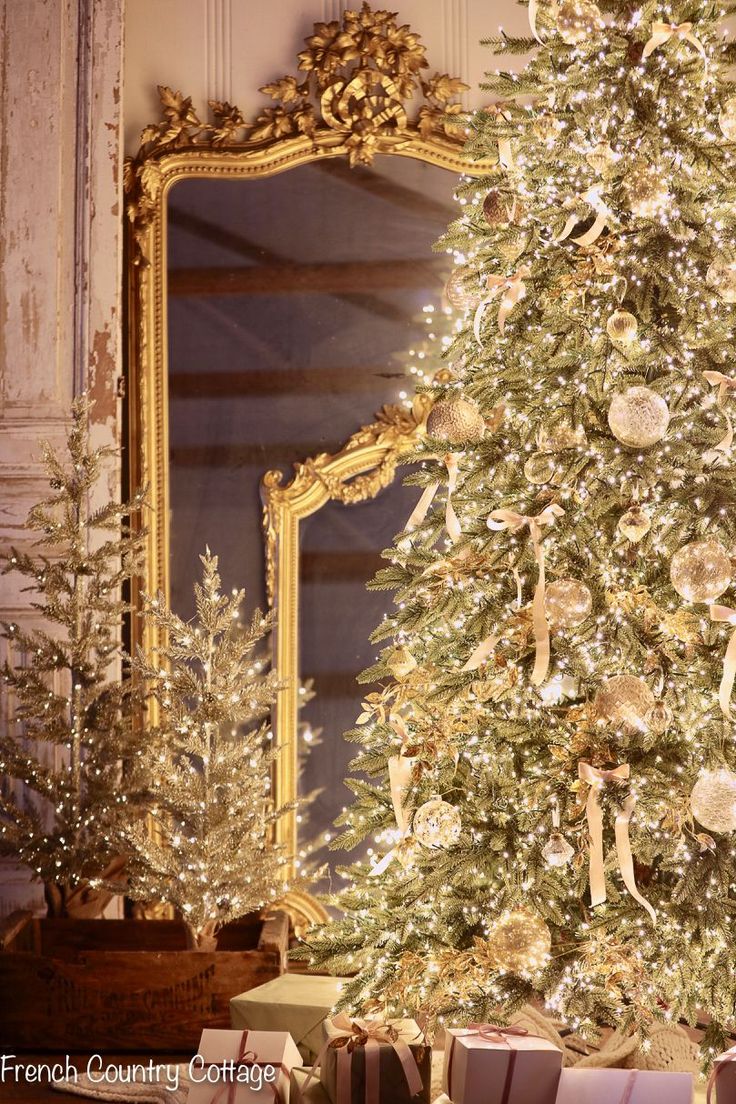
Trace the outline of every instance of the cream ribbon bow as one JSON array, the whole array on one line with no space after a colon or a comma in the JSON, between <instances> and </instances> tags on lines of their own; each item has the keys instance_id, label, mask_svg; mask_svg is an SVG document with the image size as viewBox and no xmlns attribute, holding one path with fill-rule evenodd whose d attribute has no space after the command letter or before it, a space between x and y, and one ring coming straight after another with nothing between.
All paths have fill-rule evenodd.
<instances>
[{"instance_id":1,"label":"cream ribbon bow","mask_svg":"<svg viewBox=\"0 0 736 1104\"><path fill-rule=\"evenodd\" d=\"M534 595L532 609L536 650L535 663L531 678L532 685L540 685L546 679L550 658L549 628L545 608L545 592L546 588L544 551L541 544L542 526L554 524L556 518L563 516L566 512L559 504L551 503L535 516L521 515L513 510L503 509L492 511L487 520L487 525L490 529L498 531L505 530L516 532L528 526L538 570L538 580Z\"/></svg>"},{"instance_id":2,"label":"cream ribbon bow","mask_svg":"<svg viewBox=\"0 0 736 1104\"><path fill-rule=\"evenodd\" d=\"M651 36L645 45L642 56L643 60L647 58L657 49L666 43L671 37L676 36L691 43L706 61L706 53L703 45L697 37L691 33L693 24L689 22L684 22L680 24L672 24L664 22L654 21L651 28Z\"/></svg>"},{"instance_id":3,"label":"cream ribbon bow","mask_svg":"<svg viewBox=\"0 0 736 1104\"><path fill-rule=\"evenodd\" d=\"M498 325L500 333L504 333L506 319L510 312L519 301L525 297L526 291L525 278L531 274L528 266L524 265L517 270L513 275L505 277L490 274L486 279L486 284L489 294L481 301L476 310L474 320L474 334L479 345L481 344L480 329L485 309L493 300L497 294L502 293L498 313Z\"/></svg>"},{"instance_id":4,"label":"cream ribbon bow","mask_svg":"<svg viewBox=\"0 0 736 1104\"><path fill-rule=\"evenodd\" d=\"M731 718L730 701L736 676L736 631L730 637L724 657L723 673L719 689L719 702L723 715L727 718ZM717 623L726 623L736 626L736 610L722 605L715 604L709 607L710 620Z\"/></svg>"},{"instance_id":5,"label":"cream ribbon bow","mask_svg":"<svg viewBox=\"0 0 736 1104\"><path fill-rule=\"evenodd\" d=\"M595 906L604 903L607 897L604 869L603 814L599 799L602 787L609 782L628 780L631 768L627 762L609 770L599 769L584 761L578 763L579 779L590 786L586 807L586 813L590 837L589 874L591 905ZM641 895L636 884L629 832L630 819L636 803L636 795L629 793L616 817L615 824L615 838L619 868L625 885L629 893L648 913L656 925L656 912L650 903Z\"/></svg>"},{"instance_id":6,"label":"cream ribbon bow","mask_svg":"<svg viewBox=\"0 0 736 1104\"><path fill-rule=\"evenodd\" d=\"M703 376L711 386L718 386L717 404L720 409L724 407L729 390L736 389L736 378L727 376L720 372L708 370L703 372ZM710 450L705 453L704 459L711 457L712 453L721 452L728 455L732 447L734 436L733 424L727 411L723 409L724 416L727 424L727 431L723 438Z\"/></svg>"},{"instance_id":7,"label":"cream ribbon bow","mask_svg":"<svg viewBox=\"0 0 736 1104\"><path fill-rule=\"evenodd\" d=\"M461 535L460 525L452 503L452 496L456 488L459 469L459 459L462 454L454 453L448 453L444 458L448 474L448 485L445 514L445 522L447 531L452 543L456 543ZM412 531L424 521L434 498L440 486L439 481L435 481L425 489L405 525L405 531Z\"/></svg>"},{"instance_id":8,"label":"cream ribbon bow","mask_svg":"<svg viewBox=\"0 0 736 1104\"><path fill-rule=\"evenodd\" d=\"M588 230L583 234L571 239L576 245L585 246L593 244L603 231L611 213L609 208L603 203L600 193L600 186L595 186L578 196L580 200L590 205L596 211L596 217L594 222ZM559 235L552 239L554 243L562 242L568 238L578 221L577 214L571 214L568 218L562 231Z\"/></svg>"},{"instance_id":9,"label":"cream ribbon bow","mask_svg":"<svg viewBox=\"0 0 736 1104\"><path fill-rule=\"evenodd\" d=\"M507 138L502 138L498 140L499 165L508 171L514 170L515 166L512 144L511 139ZM489 105L484 109L488 114L499 117L508 122L512 121L512 116L510 112L499 103L494 103Z\"/></svg>"}]
</instances>

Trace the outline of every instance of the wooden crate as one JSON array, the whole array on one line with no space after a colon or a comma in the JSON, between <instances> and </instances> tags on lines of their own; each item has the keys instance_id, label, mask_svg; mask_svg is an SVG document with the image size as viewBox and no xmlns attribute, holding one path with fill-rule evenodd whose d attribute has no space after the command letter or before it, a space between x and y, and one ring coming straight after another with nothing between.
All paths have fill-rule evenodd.
<instances>
[{"instance_id":1,"label":"wooden crate","mask_svg":"<svg viewBox=\"0 0 736 1104\"><path fill-rule=\"evenodd\" d=\"M230 998L280 975L285 971L289 929L287 913L277 911L264 921L255 915L222 928L215 953L188 950L185 929L181 922L164 920L111 920L33 919L30 913L15 913L0 923L0 1047L72 1050L181 1050L195 1053L203 1027L228 1028Z\"/></svg>"}]
</instances>

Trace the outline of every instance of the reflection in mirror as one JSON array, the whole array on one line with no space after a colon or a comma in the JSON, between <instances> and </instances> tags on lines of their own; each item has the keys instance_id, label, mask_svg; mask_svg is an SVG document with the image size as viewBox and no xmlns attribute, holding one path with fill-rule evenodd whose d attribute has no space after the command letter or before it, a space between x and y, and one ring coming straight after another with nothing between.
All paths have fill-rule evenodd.
<instances>
[{"instance_id":1,"label":"reflection in mirror","mask_svg":"<svg viewBox=\"0 0 736 1104\"><path fill-rule=\"evenodd\" d=\"M294 463L323 452L334 453L385 404L399 401L408 385L405 368L427 337L440 302L451 259L432 255L431 247L453 215L454 175L432 165L399 156L377 156L372 168L350 168L344 160L326 158L265 179L186 179L174 184L168 202L168 285L171 606L182 616L190 617L192 584L205 543L218 553L225 586L246 586L249 605L267 603L259 483L265 472L278 468L287 483ZM309 814L308 837L324 833L349 795L341 783L355 749L340 738L358 714L361 691L353 679L375 656L367 637L386 608L387 596L364 591L377 563L377 554L402 526L417 495L398 481L373 501L353 506L332 502L302 523L302 607L298 614L301 677L314 677L316 697L305 713L304 722L322 730L321 742L305 766L303 786L324 788Z\"/></svg>"}]
</instances>

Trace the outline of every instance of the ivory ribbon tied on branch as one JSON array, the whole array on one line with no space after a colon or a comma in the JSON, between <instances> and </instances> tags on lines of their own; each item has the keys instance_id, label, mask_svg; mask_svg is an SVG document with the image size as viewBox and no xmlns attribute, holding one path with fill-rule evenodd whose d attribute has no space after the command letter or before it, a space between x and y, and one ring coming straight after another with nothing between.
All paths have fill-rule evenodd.
<instances>
[{"instance_id":1,"label":"ivory ribbon tied on branch","mask_svg":"<svg viewBox=\"0 0 736 1104\"><path fill-rule=\"evenodd\" d=\"M644 60L673 37L678 37L688 42L695 47L706 61L706 54L703 44L692 32L692 22L686 22L676 24L654 21L651 28L651 36L644 47L642 56Z\"/></svg>"},{"instance_id":2,"label":"ivory ribbon tied on branch","mask_svg":"<svg viewBox=\"0 0 736 1104\"><path fill-rule=\"evenodd\" d=\"M508 138L499 138L498 142L499 162L502 167L507 170L513 170L515 166L511 140ZM500 103L490 104L485 110L489 114L501 118L509 123L512 118L511 113Z\"/></svg>"},{"instance_id":3,"label":"ivory ribbon tied on branch","mask_svg":"<svg viewBox=\"0 0 736 1104\"><path fill-rule=\"evenodd\" d=\"M600 793L604 785L612 782L628 780L631 768L627 762L608 770L596 768L584 760L578 763L579 779L590 786L586 806L586 814L590 838L589 863L589 874L591 905L595 906L604 903L607 897L604 869L603 812L600 802ZM630 820L636 803L636 795L629 793L616 816L615 825L615 838L619 869L628 892L648 913L656 924L656 911L637 889L629 831Z\"/></svg>"},{"instance_id":4,"label":"ivory ribbon tied on branch","mask_svg":"<svg viewBox=\"0 0 736 1104\"><path fill-rule=\"evenodd\" d=\"M459 470L459 460L462 453L447 453L444 459L448 474L448 484L445 515L445 523L448 534L452 542L456 543L461 535L461 528L452 501L452 495L456 489ZM405 530L410 532L419 526L425 519L434 498L440 486L440 481L435 481L425 489L405 525Z\"/></svg>"},{"instance_id":5,"label":"ivory ribbon tied on branch","mask_svg":"<svg viewBox=\"0 0 736 1104\"><path fill-rule=\"evenodd\" d=\"M709 452L716 452L729 453L733 444L734 434L733 425L729 414L725 407L729 391L736 389L736 378L727 376L719 371L708 370L703 372L703 376L710 385L718 387L717 402L718 406L723 409L723 413L727 424L727 431L723 438Z\"/></svg>"},{"instance_id":6,"label":"ivory ribbon tied on branch","mask_svg":"<svg viewBox=\"0 0 736 1104\"><path fill-rule=\"evenodd\" d=\"M401 835L401 842L390 850L370 871L370 876L374 877L382 875L399 853L399 848L409 834L410 821L409 812L405 804L405 796L410 784L412 771L417 758L401 754L389 757L387 762L391 800L397 827ZM408 731L402 717L393 713L391 719L404 744L408 739Z\"/></svg>"},{"instance_id":7,"label":"ivory ribbon tied on branch","mask_svg":"<svg viewBox=\"0 0 736 1104\"><path fill-rule=\"evenodd\" d=\"M590 228L582 234L571 239L576 245L585 246L593 244L604 230L611 211L602 200L600 192L600 186L595 186L580 195L578 199L590 205L596 213L596 218ZM577 215L574 213L569 216L561 233L552 240L557 243L567 240L579 220Z\"/></svg>"},{"instance_id":8,"label":"ivory ribbon tied on branch","mask_svg":"<svg viewBox=\"0 0 736 1104\"><path fill-rule=\"evenodd\" d=\"M481 344L480 329L486 307L494 300L497 295L501 294L498 315L498 325L500 333L504 333L506 320L513 307L526 296L526 285L524 281L530 274L529 266L521 266L512 276L505 276L489 275L486 279L486 285L488 293L477 307L474 319L474 334L479 344Z\"/></svg>"},{"instance_id":9,"label":"ivory ribbon tied on branch","mask_svg":"<svg viewBox=\"0 0 736 1104\"><path fill-rule=\"evenodd\" d=\"M729 639L724 658L723 673L719 689L719 702L723 715L727 718L731 717L730 702L736 676L736 631L734 631ZM718 623L727 623L736 627L736 610L724 605L710 605L709 612L711 621Z\"/></svg>"}]
</instances>

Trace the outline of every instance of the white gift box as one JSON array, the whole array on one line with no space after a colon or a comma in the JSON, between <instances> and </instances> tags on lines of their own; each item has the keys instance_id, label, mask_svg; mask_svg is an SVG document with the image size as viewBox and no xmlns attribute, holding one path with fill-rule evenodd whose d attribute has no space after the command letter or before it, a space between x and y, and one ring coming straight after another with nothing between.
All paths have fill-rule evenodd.
<instances>
[{"instance_id":1,"label":"white gift box","mask_svg":"<svg viewBox=\"0 0 736 1104\"><path fill-rule=\"evenodd\" d=\"M556 1104L692 1104L694 1086L693 1075L689 1073L593 1068L577 1069L564 1069L561 1074Z\"/></svg>"},{"instance_id":2,"label":"white gift box","mask_svg":"<svg viewBox=\"0 0 736 1104\"><path fill-rule=\"evenodd\" d=\"M191 1085L186 1104L289 1104L291 1068L301 1065L302 1060L295 1043L288 1033L275 1031L227 1030L203 1029L197 1054L190 1064Z\"/></svg>"},{"instance_id":3,"label":"white gift box","mask_svg":"<svg viewBox=\"0 0 736 1104\"><path fill-rule=\"evenodd\" d=\"M454 1104L525 1104L554 1104L562 1065L562 1052L547 1039L525 1034L504 1034L498 1039L484 1037L481 1033L449 1028L446 1034L443 1088Z\"/></svg>"},{"instance_id":4,"label":"white gift box","mask_svg":"<svg viewBox=\"0 0 736 1104\"><path fill-rule=\"evenodd\" d=\"M736 1100L736 1046L715 1058L710 1085L714 1100L718 1104L734 1104Z\"/></svg>"}]
</instances>

